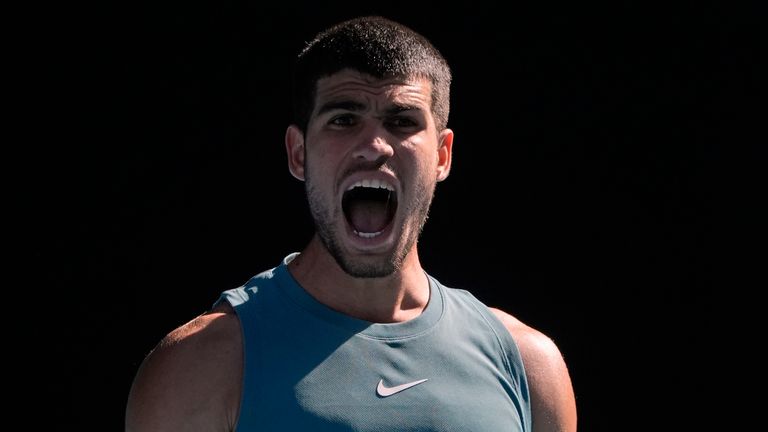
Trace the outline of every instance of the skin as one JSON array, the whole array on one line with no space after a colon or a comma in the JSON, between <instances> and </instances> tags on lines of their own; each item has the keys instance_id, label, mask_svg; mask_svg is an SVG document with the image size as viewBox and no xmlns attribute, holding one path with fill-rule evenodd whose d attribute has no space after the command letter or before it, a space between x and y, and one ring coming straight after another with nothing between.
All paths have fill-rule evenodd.
<instances>
[{"instance_id":1,"label":"skin","mask_svg":"<svg viewBox=\"0 0 768 432\"><path fill-rule=\"evenodd\" d=\"M309 202L316 220L320 219L333 233L333 240L348 267L383 275L375 278L355 277L344 271L325 246L326 241L316 234L302 253L290 263L289 269L301 285L320 302L348 315L374 322L396 322L408 320L420 314L429 300L429 288L416 251L416 240L423 224L436 183L446 178L450 169L453 132L447 129L438 133L431 112L430 82L423 80L373 79L349 70L318 81L315 107L305 135L295 125L288 128L286 140L290 171L298 179L307 181ZM341 209L341 197L347 185L364 178L385 179L395 187L399 203L390 232L371 241L364 240L353 234ZM359 105L355 110L342 108L323 109L348 102ZM393 109L398 106L411 108L394 114Z\"/></svg>"},{"instance_id":2,"label":"skin","mask_svg":"<svg viewBox=\"0 0 768 432\"><path fill-rule=\"evenodd\" d=\"M446 178L450 170L454 133L449 129L437 131L430 108L430 82L419 78L378 80L351 70L345 70L318 81L316 103L305 134L295 126L288 127L285 140L290 173L306 183L310 207L318 229L306 248L289 265L289 270L307 292L320 302L342 313L371 322L390 323L407 321L419 315L429 302L428 282L418 259L417 239L425 219L436 183ZM126 431L231 431L235 429L242 383L242 351L241 332L237 317L230 306L223 305L171 332L146 359L139 370L129 396L126 417ZM576 431L575 399L567 368L557 347L548 337L500 310L492 309L518 344L526 369L532 401L533 430L537 432ZM341 196L349 185L365 177L388 181L397 190L398 206L393 222L382 234L371 239L362 238L353 233L341 210Z\"/></svg>"}]
</instances>

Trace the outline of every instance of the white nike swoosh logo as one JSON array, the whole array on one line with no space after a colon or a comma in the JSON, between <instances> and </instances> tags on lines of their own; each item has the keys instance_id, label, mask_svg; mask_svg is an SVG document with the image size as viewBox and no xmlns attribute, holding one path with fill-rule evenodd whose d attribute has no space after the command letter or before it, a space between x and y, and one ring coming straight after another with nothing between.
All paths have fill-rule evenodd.
<instances>
[{"instance_id":1,"label":"white nike swoosh logo","mask_svg":"<svg viewBox=\"0 0 768 432\"><path fill-rule=\"evenodd\" d=\"M383 383L383 379L379 381L376 391L378 395L382 397L387 397L403 391L407 389L415 386L424 382L429 379L424 379L415 381L392 387L386 387Z\"/></svg>"}]
</instances>

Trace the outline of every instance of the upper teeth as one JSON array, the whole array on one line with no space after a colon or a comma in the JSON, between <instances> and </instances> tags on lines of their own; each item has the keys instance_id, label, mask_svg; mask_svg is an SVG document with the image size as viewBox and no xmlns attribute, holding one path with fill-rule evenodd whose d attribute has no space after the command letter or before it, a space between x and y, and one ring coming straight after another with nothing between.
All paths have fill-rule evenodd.
<instances>
[{"instance_id":1,"label":"upper teeth","mask_svg":"<svg viewBox=\"0 0 768 432\"><path fill-rule=\"evenodd\" d=\"M366 179L364 180L358 181L350 186L347 190L350 190L356 187L379 188L385 189L389 191L394 191L394 187L387 182L375 179Z\"/></svg>"}]
</instances>

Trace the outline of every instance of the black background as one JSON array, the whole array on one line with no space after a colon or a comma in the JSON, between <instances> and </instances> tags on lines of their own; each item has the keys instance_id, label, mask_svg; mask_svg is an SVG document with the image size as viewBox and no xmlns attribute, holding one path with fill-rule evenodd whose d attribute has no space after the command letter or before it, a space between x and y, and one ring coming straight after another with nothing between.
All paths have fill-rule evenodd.
<instances>
[{"instance_id":1,"label":"black background","mask_svg":"<svg viewBox=\"0 0 768 432\"><path fill-rule=\"evenodd\" d=\"M288 78L293 57L318 30L359 14L379 14L402 22L430 38L448 60L454 72L450 125L456 134L452 175L440 185L419 248L424 267L446 285L470 290L485 303L505 310L555 339L569 366L577 397L580 430L644 430L689 428L707 421L700 413L709 407L711 276L706 252L712 188L704 172L714 154L709 139L717 133L712 107L719 88L720 11L708 6L651 7L639 2L611 2L598 6L529 5L441 7L398 2L380 6L259 5L240 2L68 8L47 39L51 66L50 104L44 106L49 136L36 167L42 175L29 184L38 205L28 221L36 226L31 255L44 269L45 305L55 312L56 373L66 381L52 390L62 401L60 417L79 430L120 430L130 383L141 361L163 335L207 309L222 290L235 287L304 246L312 233L301 184L288 174L282 139L290 119Z\"/></svg>"}]
</instances>

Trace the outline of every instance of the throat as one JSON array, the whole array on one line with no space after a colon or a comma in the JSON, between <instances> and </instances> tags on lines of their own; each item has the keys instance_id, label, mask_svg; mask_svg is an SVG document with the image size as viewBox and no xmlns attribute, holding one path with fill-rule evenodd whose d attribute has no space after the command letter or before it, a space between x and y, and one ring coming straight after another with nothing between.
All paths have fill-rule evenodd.
<instances>
[{"instance_id":1,"label":"throat","mask_svg":"<svg viewBox=\"0 0 768 432\"><path fill-rule=\"evenodd\" d=\"M348 220L352 227L359 233L377 233L383 231L390 221L389 201L373 200L356 200L350 203L347 214Z\"/></svg>"}]
</instances>

